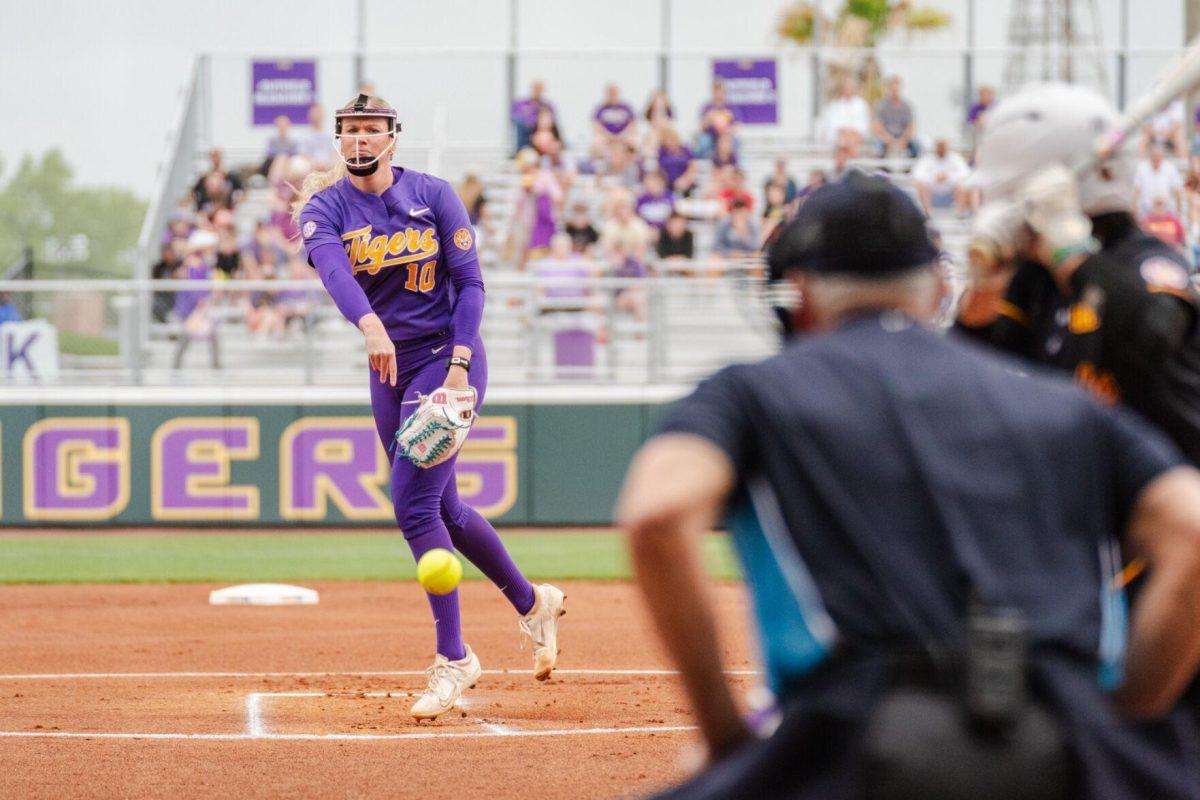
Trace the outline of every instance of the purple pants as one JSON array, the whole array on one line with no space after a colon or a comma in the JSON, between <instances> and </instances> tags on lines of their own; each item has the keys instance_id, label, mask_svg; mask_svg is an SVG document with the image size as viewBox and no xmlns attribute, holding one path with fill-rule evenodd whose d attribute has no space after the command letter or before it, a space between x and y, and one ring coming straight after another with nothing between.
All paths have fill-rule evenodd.
<instances>
[{"instance_id":1,"label":"purple pants","mask_svg":"<svg viewBox=\"0 0 1200 800\"><path fill-rule=\"evenodd\" d=\"M519 614L527 614L534 604L533 587L514 564L495 530L479 513L460 501L454 469L458 455L430 469L420 469L394 450L394 436L402 421L417 409L416 401L419 395L430 395L445 382L447 360L453 348L452 338L448 337L423 343L420 347L397 348L398 379L395 387L379 382L377 372L370 372L371 403L377 430L386 451L392 455L391 492L396 520L416 560L435 547L459 551L498 586ZM435 621L438 652L454 661L464 656L457 590L445 595L427 595ZM481 341L473 342L469 384L477 390L477 410L481 407L487 383L487 363Z\"/></svg>"},{"instance_id":2,"label":"purple pants","mask_svg":"<svg viewBox=\"0 0 1200 800\"><path fill-rule=\"evenodd\" d=\"M453 348L452 338L448 336L414 349L402 350L397 346L398 379L395 387L379 382L377 373L370 372L371 400L376 427L386 452L392 456L392 496L398 524L406 540L412 543L427 535L433 530L451 523L461 524L467 510L459 499L453 470L458 455L430 469L418 468L402 457L396 458L394 437L402 421L416 410L418 395L430 395L445 382L448 359ZM473 343L469 383L477 392L477 411L482 405L487 383L487 363L482 344L478 339Z\"/></svg>"}]
</instances>

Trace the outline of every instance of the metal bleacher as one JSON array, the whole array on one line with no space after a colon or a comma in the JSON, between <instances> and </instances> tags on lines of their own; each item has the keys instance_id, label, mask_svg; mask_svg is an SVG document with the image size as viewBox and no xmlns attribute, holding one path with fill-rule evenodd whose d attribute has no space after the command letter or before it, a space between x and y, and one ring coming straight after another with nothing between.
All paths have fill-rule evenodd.
<instances>
[{"instance_id":1,"label":"metal bleacher","mask_svg":"<svg viewBox=\"0 0 1200 800\"><path fill-rule=\"evenodd\" d=\"M455 183L469 170L483 180L492 222L489 230L480 232L480 255L489 293L483 329L492 384L530 384L569 381L628 384L689 382L730 361L762 357L778 345L763 294L761 263L710 258L714 222L693 221L699 255L695 263L653 263L646 279L574 278L569 285L587 295L587 302L562 309L545 295L552 284L505 258L502 245L510 227L518 191L518 174L509 153L494 147L440 148L410 145L399 147L394 162L441 175ZM264 338L248 332L242 296L257 286L231 280L213 294L218 347L215 362L209 341L190 342L179 370L174 365L183 333L178 322L150 324L143 339L143 380L149 383L221 384L351 384L360 381L366 365L360 335L339 316L318 282L275 281L279 289L305 288L314 302L304 325L291 327L283 338ZM829 168L828 149L795 138L748 135L742 141L740 162L756 200L777 158L787 158L790 173L802 181L811 170ZM590 332L595 342L591 366L558 364L554 348L572 332ZM246 235L268 211L268 187L251 182L235 216L240 231ZM856 161L859 169L885 171L897 184L910 189L909 159ZM963 252L967 224L949 215L934 220L950 253ZM646 293L649 313L645 323L617 310L616 293L630 289ZM598 209L602 193L599 184L581 175L566 202L582 201ZM226 150L226 163L255 164L262 154ZM193 161L198 175L206 154L197 152Z\"/></svg>"}]
</instances>

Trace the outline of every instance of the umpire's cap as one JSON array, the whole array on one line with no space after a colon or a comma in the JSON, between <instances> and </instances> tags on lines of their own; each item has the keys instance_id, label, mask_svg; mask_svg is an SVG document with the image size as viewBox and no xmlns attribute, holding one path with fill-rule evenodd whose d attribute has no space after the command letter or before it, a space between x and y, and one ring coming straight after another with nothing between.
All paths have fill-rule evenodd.
<instances>
[{"instance_id":1,"label":"umpire's cap","mask_svg":"<svg viewBox=\"0 0 1200 800\"><path fill-rule=\"evenodd\" d=\"M777 280L793 270L827 274L839 274L881 278L933 262L939 253L930 240L924 214L905 193L885 179L852 170L843 180L819 188L807 199L770 248L768 256L771 277Z\"/></svg>"}]
</instances>

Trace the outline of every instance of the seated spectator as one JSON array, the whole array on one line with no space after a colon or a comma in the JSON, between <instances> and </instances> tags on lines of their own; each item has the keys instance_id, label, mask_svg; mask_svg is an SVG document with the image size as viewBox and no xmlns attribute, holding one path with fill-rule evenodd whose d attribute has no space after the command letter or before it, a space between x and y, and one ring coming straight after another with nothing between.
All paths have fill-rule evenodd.
<instances>
[{"instance_id":1,"label":"seated spectator","mask_svg":"<svg viewBox=\"0 0 1200 800\"><path fill-rule=\"evenodd\" d=\"M994 89L988 85L981 85L978 90L977 100L970 107L967 117L967 124L970 130L971 141L973 150L987 113L995 101Z\"/></svg>"},{"instance_id":2,"label":"seated spectator","mask_svg":"<svg viewBox=\"0 0 1200 800\"><path fill-rule=\"evenodd\" d=\"M477 220L474 224L475 228L475 238L477 251L481 254L485 254L495 246L494 242L498 240L497 231L497 222L493 213L491 203L485 200L479 204L479 215Z\"/></svg>"},{"instance_id":3,"label":"seated spectator","mask_svg":"<svg viewBox=\"0 0 1200 800\"><path fill-rule=\"evenodd\" d=\"M625 191L620 193L612 204L611 215L602 226L599 245L604 257L611 261L628 258L641 262L645 261L648 248L654 236L652 229L636 215L634 199L631 193Z\"/></svg>"},{"instance_id":4,"label":"seated spectator","mask_svg":"<svg viewBox=\"0 0 1200 800\"><path fill-rule=\"evenodd\" d=\"M617 185L631 190L640 183L641 175L641 168L637 158L635 148L621 140L614 140L610 144L606 158L600 173L606 185Z\"/></svg>"},{"instance_id":5,"label":"seated spectator","mask_svg":"<svg viewBox=\"0 0 1200 800\"><path fill-rule=\"evenodd\" d=\"M285 241L298 243L300 239L300 230L291 213L291 205L306 176L311 172L311 165L305 157L297 155L286 159L278 159L277 176L271 183L270 190L267 198L271 224L280 230L282 237Z\"/></svg>"},{"instance_id":6,"label":"seated spectator","mask_svg":"<svg viewBox=\"0 0 1200 800\"><path fill-rule=\"evenodd\" d=\"M712 186L712 196L721 202L723 211L726 215L731 212L735 203L739 202L748 209L753 210L754 200L746 185L745 172L732 166L728 166L715 171Z\"/></svg>"},{"instance_id":7,"label":"seated spectator","mask_svg":"<svg viewBox=\"0 0 1200 800\"><path fill-rule=\"evenodd\" d=\"M697 166L690 150L683 145L677 131L672 127L663 127L660 135L661 143L657 153L658 168L663 172L672 191L685 197L690 196L696 185L697 175Z\"/></svg>"},{"instance_id":8,"label":"seated spectator","mask_svg":"<svg viewBox=\"0 0 1200 800\"><path fill-rule=\"evenodd\" d=\"M1181 196L1183 181L1179 171L1171 161L1165 159L1163 146L1155 140L1147 146L1147 158L1140 161L1135 170L1134 185L1139 217L1150 213L1153 198L1159 196L1166 198L1168 209L1178 215L1181 205Z\"/></svg>"},{"instance_id":9,"label":"seated spectator","mask_svg":"<svg viewBox=\"0 0 1200 800\"><path fill-rule=\"evenodd\" d=\"M532 149L526 149L518 157L518 165L521 172L512 220L513 227L509 245L516 250L512 254L522 267L527 260L544 256L548 250L551 238L557 229L557 217L564 197L561 186L554 174Z\"/></svg>"},{"instance_id":10,"label":"seated spectator","mask_svg":"<svg viewBox=\"0 0 1200 800\"><path fill-rule=\"evenodd\" d=\"M275 134L267 143L265 157L260 168L259 173L267 177L271 181L277 180L275 172L285 164L289 158L299 153L300 145L293 136L291 132L291 120L285 115L280 115L274 118Z\"/></svg>"},{"instance_id":11,"label":"seated spectator","mask_svg":"<svg viewBox=\"0 0 1200 800\"><path fill-rule=\"evenodd\" d=\"M1182 250L1186 243L1186 234L1182 223L1177 215L1170 209L1164 196L1158 195L1152 199L1150 211L1141 220L1142 228L1166 243L1172 246Z\"/></svg>"},{"instance_id":12,"label":"seated spectator","mask_svg":"<svg viewBox=\"0 0 1200 800\"><path fill-rule=\"evenodd\" d=\"M195 213L191 210L182 206L174 209L169 216L168 227L162 239L162 243L178 242L185 246L187 241L194 228Z\"/></svg>"},{"instance_id":13,"label":"seated spectator","mask_svg":"<svg viewBox=\"0 0 1200 800\"><path fill-rule=\"evenodd\" d=\"M1185 107L1183 99L1179 99L1170 103L1167 107L1154 116L1149 123L1143 126L1140 148L1142 155L1148 155L1150 145L1156 143L1176 157L1182 157L1188 154L1184 128Z\"/></svg>"},{"instance_id":14,"label":"seated spectator","mask_svg":"<svg viewBox=\"0 0 1200 800\"><path fill-rule=\"evenodd\" d=\"M319 104L314 103L309 107L307 117L310 131L306 133L300 144L298 152L309 160L315 170L324 171L328 170L334 165L335 155L332 139L323 122L323 109Z\"/></svg>"},{"instance_id":15,"label":"seated spectator","mask_svg":"<svg viewBox=\"0 0 1200 800\"><path fill-rule=\"evenodd\" d=\"M1189 234L1189 240L1200 243L1200 155L1194 155L1189 158L1188 172L1184 180L1183 196L1184 200L1184 213L1185 227Z\"/></svg>"},{"instance_id":16,"label":"seated spectator","mask_svg":"<svg viewBox=\"0 0 1200 800\"><path fill-rule=\"evenodd\" d=\"M653 158L658 153L662 143L662 132L668 128L673 128L675 115L673 108L666 93L661 90L656 90L652 94L648 102L643 115L646 122L646 126L642 146L642 155L647 158Z\"/></svg>"},{"instance_id":17,"label":"seated spectator","mask_svg":"<svg viewBox=\"0 0 1200 800\"><path fill-rule=\"evenodd\" d=\"M729 216L718 223L714 248L716 254L723 257L732 258L752 256L758 252L760 244L760 236L758 227L753 217L752 209L739 199L733 201Z\"/></svg>"},{"instance_id":18,"label":"seated spectator","mask_svg":"<svg viewBox=\"0 0 1200 800\"><path fill-rule=\"evenodd\" d=\"M162 245L159 261L152 266L151 275L154 280L173 280L182 264L186 246L186 241L173 240ZM152 315L154 320L159 323L166 323L175 303L175 293L166 291L154 292L152 299Z\"/></svg>"},{"instance_id":19,"label":"seated spectator","mask_svg":"<svg viewBox=\"0 0 1200 800\"><path fill-rule=\"evenodd\" d=\"M278 293L274 291L254 290L242 299L243 311L248 331L258 337L276 339L281 338L285 330L284 318L276 302ZM271 280L283 275L286 268L282 260L277 263L258 263L247 265L244 271L246 279L257 280Z\"/></svg>"},{"instance_id":20,"label":"seated spectator","mask_svg":"<svg viewBox=\"0 0 1200 800\"><path fill-rule=\"evenodd\" d=\"M907 156L914 159L918 153L918 148L914 138L914 117L911 104L900 95L901 81L896 75L887 79L885 95L875 104L872 127L878 146L878 156L883 157Z\"/></svg>"},{"instance_id":21,"label":"seated spectator","mask_svg":"<svg viewBox=\"0 0 1200 800\"><path fill-rule=\"evenodd\" d=\"M571 216L564 228L564 232L569 236L573 251L582 254L588 254L599 239L599 235L591 222L588 205L584 202L577 202L573 205Z\"/></svg>"},{"instance_id":22,"label":"seated spectator","mask_svg":"<svg viewBox=\"0 0 1200 800\"><path fill-rule=\"evenodd\" d=\"M971 205L970 194L962 184L971 171L967 163L959 153L950 150L946 139L937 139L933 151L921 156L912 169L912 177L916 186L919 202L928 215L935 208L946 208L952 205L961 214L966 214Z\"/></svg>"},{"instance_id":23,"label":"seated spectator","mask_svg":"<svg viewBox=\"0 0 1200 800\"><path fill-rule=\"evenodd\" d=\"M293 281L312 281L316 292L302 289L288 289L277 292L275 296L275 304L285 329L294 321L302 331L307 328L314 301L320 294L321 287L314 271L309 267L300 254L291 254L287 264L286 278Z\"/></svg>"},{"instance_id":24,"label":"seated spectator","mask_svg":"<svg viewBox=\"0 0 1200 800\"><path fill-rule=\"evenodd\" d=\"M797 204L801 203L809 196L819 188L829 183L830 179L824 171L820 170L812 170L809 175L806 185L797 193Z\"/></svg>"},{"instance_id":25,"label":"seated spectator","mask_svg":"<svg viewBox=\"0 0 1200 800\"><path fill-rule=\"evenodd\" d=\"M702 108L700 114L700 130L697 141L696 156L700 158L710 158L715 148L717 140L723 135L728 133L736 139L737 129L740 119L735 109L728 105L724 81L717 79L713 81L711 98Z\"/></svg>"},{"instance_id":26,"label":"seated spectator","mask_svg":"<svg viewBox=\"0 0 1200 800\"><path fill-rule=\"evenodd\" d=\"M727 133L718 137L712 157L712 167L717 168L728 166L738 166L738 155L736 151L734 139L731 134Z\"/></svg>"},{"instance_id":27,"label":"seated spectator","mask_svg":"<svg viewBox=\"0 0 1200 800\"><path fill-rule=\"evenodd\" d=\"M222 209L215 214L213 219L214 229L218 237L218 242L214 265L216 275L231 278L240 273L240 249L238 245L237 234L231 211Z\"/></svg>"},{"instance_id":28,"label":"seated spectator","mask_svg":"<svg viewBox=\"0 0 1200 800\"><path fill-rule=\"evenodd\" d=\"M768 240L775 228L790 217L791 205L786 199L786 192L778 183L768 183L762 219L760 249L762 243Z\"/></svg>"},{"instance_id":29,"label":"seated spectator","mask_svg":"<svg viewBox=\"0 0 1200 800\"><path fill-rule=\"evenodd\" d=\"M858 169L851 164L852 157L852 149L847 145L843 144L835 147L833 155L833 164L827 176L827 182L837 182L841 180L852 170Z\"/></svg>"},{"instance_id":30,"label":"seated spectator","mask_svg":"<svg viewBox=\"0 0 1200 800\"><path fill-rule=\"evenodd\" d=\"M530 145L541 155L556 155L564 149L564 145L554 113L551 109L543 107L539 110L534 129L530 136Z\"/></svg>"},{"instance_id":31,"label":"seated spectator","mask_svg":"<svg viewBox=\"0 0 1200 800\"><path fill-rule=\"evenodd\" d=\"M466 210L472 225L478 225L481 207L486 201L483 183L474 170L468 170L464 175L463 179L457 187L456 191Z\"/></svg>"},{"instance_id":32,"label":"seated spectator","mask_svg":"<svg viewBox=\"0 0 1200 800\"><path fill-rule=\"evenodd\" d=\"M871 113L866 101L859 92L858 82L853 77L846 77L841 82L838 95L826 105L823 116L824 140L829 145L848 148L851 158L858 158L862 143L870 133Z\"/></svg>"},{"instance_id":33,"label":"seated spectator","mask_svg":"<svg viewBox=\"0 0 1200 800\"><path fill-rule=\"evenodd\" d=\"M544 98L544 85L542 81L536 79L531 85L530 97L514 101L510 117L515 127L515 142L514 153L518 153L525 148L532 145L532 136L537 126L540 112L544 109L549 110L552 118L554 117L554 106Z\"/></svg>"},{"instance_id":34,"label":"seated spectator","mask_svg":"<svg viewBox=\"0 0 1200 800\"><path fill-rule=\"evenodd\" d=\"M657 231L664 227L667 219L674 210L674 202L672 193L667 189L665 176L659 171L646 172L643 180L641 192L636 202L636 210L639 217Z\"/></svg>"},{"instance_id":35,"label":"seated spectator","mask_svg":"<svg viewBox=\"0 0 1200 800\"><path fill-rule=\"evenodd\" d=\"M252 273L272 277L276 276L276 267L282 264L286 257L283 238L280 231L264 219L257 222L255 230L250 239L242 244L240 261L244 276Z\"/></svg>"},{"instance_id":36,"label":"seated spectator","mask_svg":"<svg viewBox=\"0 0 1200 800\"><path fill-rule=\"evenodd\" d=\"M242 182L236 173L226 169L223 163L222 153L219 148L213 148L210 152L210 167L197 181L193 188L192 193L196 208L202 210L218 205L222 207L230 208L240 200L242 189Z\"/></svg>"},{"instance_id":37,"label":"seated spectator","mask_svg":"<svg viewBox=\"0 0 1200 800\"><path fill-rule=\"evenodd\" d=\"M593 115L593 138L591 153L593 157L602 157L614 140L624 141L635 148L637 144L636 116L632 107L621 98L619 87L614 83L608 83L605 88L604 102L597 107Z\"/></svg>"},{"instance_id":38,"label":"seated spectator","mask_svg":"<svg viewBox=\"0 0 1200 800\"><path fill-rule=\"evenodd\" d=\"M210 314L211 292L206 289L192 289L176 292L173 311L174 317L182 323L184 329L180 336L173 363L175 370L181 369L183 358L192 340L209 339L211 347L211 364L214 369L219 368L218 345L215 321ZM177 273L178 278L193 280L203 280L211 278L219 236L210 230L198 229L190 235L187 246L187 255Z\"/></svg>"},{"instance_id":39,"label":"seated spectator","mask_svg":"<svg viewBox=\"0 0 1200 800\"><path fill-rule=\"evenodd\" d=\"M641 255L636 254L638 249L629 241L616 240L608 250L611 266L611 275L616 278L635 279L647 277L644 247L641 248ZM619 287L615 292L615 305L618 311L630 315L639 322L645 322L648 317L648 298L646 289L640 285Z\"/></svg>"},{"instance_id":40,"label":"seated spectator","mask_svg":"<svg viewBox=\"0 0 1200 800\"><path fill-rule=\"evenodd\" d=\"M796 183L787 171L787 161L784 157L775 160L773 171L764 182L764 199L771 186L778 186L784 191L784 202L789 203L795 200L798 191Z\"/></svg>"},{"instance_id":41,"label":"seated spectator","mask_svg":"<svg viewBox=\"0 0 1200 800\"><path fill-rule=\"evenodd\" d=\"M555 279L555 283L544 287L540 292L541 296L550 301L551 310L583 310L587 308L590 293L585 281L593 274L588 264L579 251L575 250L573 241L567 233L557 233L552 237L547 257L539 260L536 265L535 274L539 279ZM578 285L564 285L565 279L579 279Z\"/></svg>"},{"instance_id":42,"label":"seated spectator","mask_svg":"<svg viewBox=\"0 0 1200 800\"><path fill-rule=\"evenodd\" d=\"M665 226L661 232L656 247L657 256L662 259L693 259L695 250L693 233L688 226L687 217L677 212L673 212L668 218Z\"/></svg>"},{"instance_id":43,"label":"seated spectator","mask_svg":"<svg viewBox=\"0 0 1200 800\"><path fill-rule=\"evenodd\" d=\"M0 293L0 324L16 322L20 322L22 319L20 312L9 293Z\"/></svg>"}]
</instances>

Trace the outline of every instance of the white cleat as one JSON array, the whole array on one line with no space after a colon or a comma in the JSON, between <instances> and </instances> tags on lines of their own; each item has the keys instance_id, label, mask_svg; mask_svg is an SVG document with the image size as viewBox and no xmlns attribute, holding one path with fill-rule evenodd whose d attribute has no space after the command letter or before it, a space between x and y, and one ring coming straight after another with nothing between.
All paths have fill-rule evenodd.
<instances>
[{"instance_id":1,"label":"white cleat","mask_svg":"<svg viewBox=\"0 0 1200 800\"><path fill-rule=\"evenodd\" d=\"M556 664L558 654L557 639L557 630L559 619L565 612L564 604L565 596L561 590L549 584L534 586L535 602L529 614L522 618L519 624L520 630L532 640L534 647L534 677L540 681L547 680Z\"/></svg>"},{"instance_id":2,"label":"white cleat","mask_svg":"<svg viewBox=\"0 0 1200 800\"><path fill-rule=\"evenodd\" d=\"M481 667L478 659L468 645L464 659L451 661L441 654L436 655L434 663L426 672L428 682L426 690L412 707L410 711L411 716L419 722L424 719L435 720L438 716L451 710L465 690L474 687L481 674Z\"/></svg>"}]
</instances>

